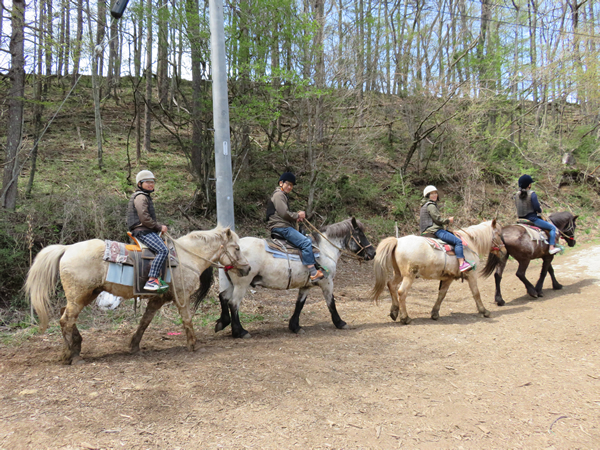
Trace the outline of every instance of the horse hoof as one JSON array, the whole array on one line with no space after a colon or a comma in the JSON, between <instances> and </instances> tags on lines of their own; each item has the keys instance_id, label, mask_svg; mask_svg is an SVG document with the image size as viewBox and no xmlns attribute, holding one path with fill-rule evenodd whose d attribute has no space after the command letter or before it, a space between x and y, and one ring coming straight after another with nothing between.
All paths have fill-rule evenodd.
<instances>
[{"instance_id":1,"label":"horse hoof","mask_svg":"<svg viewBox=\"0 0 600 450\"><path fill-rule=\"evenodd\" d=\"M71 364L74 365L81 365L85 364L85 360L78 356L73 358Z\"/></svg>"},{"instance_id":2,"label":"horse hoof","mask_svg":"<svg viewBox=\"0 0 600 450\"><path fill-rule=\"evenodd\" d=\"M406 317L401 319L401 323L407 325L411 323L412 321L413 320L409 317Z\"/></svg>"},{"instance_id":3,"label":"horse hoof","mask_svg":"<svg viewBox=\"0 0 600 450\"><path fill-rule=\"evenodd\" d=\"M564 287L562 285L558 284L554 286L553 285L553 290L560 290Z\"/></svg>"},{"instance_id":4,"label":"horse hoof","mask_svg":"<svg viewBox=\"0 0 600 450\"><path fill-rule=\"evenodd\" d=\"M490 311L486 310L483 312L483 316L487 318L491 317L491 315Z\"/></svg>"},{"instance_id":5,"label":"horse hoof","mask_svg":"<svg viewBox=\"0 0 600 450\"><path fill-rule=\"evenodd\" d=\"M439 318L439 314L435 313L437 314L431 314L431 319L434 320L438 320Z\"/></svg>"},{"instance_id":6,"label":"horse hoof","mask_svg":"<svg viewBox=\"0 0 600 450\"><path fill-rule=\"evenodd\" d=\"M502 299L498 300L496 300L496 304L499 306L503 306L505 305L505 301Z\"/></svg>"},{"instance_id":7,"label":"horse hoof","mask_svg":"<svg viewBox=\"0 0 600 450\"><path fill-rule=\"evenodd\" d=\"M215 325L215 333L216 333L223 330L224 328L222 322L218 321Z\"/></svg>"},{"instance_id":8,"label":"horse hoof","mask_svg":"<svg viewBox=\"0 0 600 450\"><path fill-rule=\"evenodd\" d=\"M129 352L131 354L137 354L140 350L139 346L135 346L137 347L130 347Z\"/></svg>"},{"instance_id":9,"label":"horse hoof","mask_svg":"<svg viewBox=\"0 0 600 450\"><path fill-rule=\"evenodd\" d=\"M537 292L531 293L533 292L528 292L529 295L533 298L537 298L538 296Z\"/></svg>"},{"instance_id":10,"label":"horse hoof","mask_svg":"<svg viewBox=\"0 0 600 450\"><path fill-rule=\"evenodd\" d=\"M390 316L392 319L392 320L396 321L398 316L398 311L392 311L391 313L390 311Z\"/></svg>"},{"instance_id":11,"label":"horse hoof","mask_svg":"<svg viewBox=\"0 0 600 450\"><path fill-rule=\"evenodd\" d=\"M342 321L340 323L336 325L336 328L339 329L348 329L348 326L346 322Z\"/></svg>"},{"instance_id":12,"label":"horse hoof","mask_svg":"<svg viewBox=\"0 0 600 450\"><path fill-rule=\"evenodd\" d=\"M540 297L544 297L543 292L539 291L541 292L537 292L537 296Z\"/></svg>"},{"instance_id":13,"label":"horse hoof","mask_svg":"<svg viewBox=\"0 0 600 450\"><path fill-rule=\"evenodd\" d=\"M304 329L300 327L298 330L294 331L295 334L304 334L306 333Z\"/></svg>"}]
</instances>

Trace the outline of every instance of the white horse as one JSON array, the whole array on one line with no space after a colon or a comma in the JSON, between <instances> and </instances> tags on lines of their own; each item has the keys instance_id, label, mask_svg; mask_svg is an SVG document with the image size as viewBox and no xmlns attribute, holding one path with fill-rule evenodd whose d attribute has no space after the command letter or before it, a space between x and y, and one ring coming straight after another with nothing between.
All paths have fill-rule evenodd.
<instances>
[{"instance_id":1,"label":"white horse","mask_svg":"<svg viewBox=\"0 0 600 450\"><path fill-rule=\"evenodd\" d=\"M83 308L93 302L103 290L120 297L133 298L133 287L116 284L106 281L109 263L103 260L105 242L99 238L68 245L52 245L45 248L37 255L27 277L25 289L38 315L41 333L47 329L49 319L48 308L55 290L57 278L59 274L67 301L60 321L64 342L62 361L66 364L83 362L80 356L82 338L76 326L77 318ZM233 266L233 271L242 275L247 274L251 268L240 250L238 235L228 228L219 227L208 231L194 231L174 241L180 264L172 269L172 279L168 292L161 295L149 295L147 308L131 341L129 350L133 353L139 351L139 344L145 330L158 310L168 301L175 301L182 319L184 329L186 333L188 350L193 351L196 341L190 310L190 296L196 292L201 297L205 296L212 280L212 265L217 261L224 265Z\"/></svg>"},{"instance_id":2,"label":"white horse","mask_svg":"<svg viewBox=\"0 0 600 450\"><path fill-rule=\"evenodd\" d=\"M251 266L250 272L244 275L229 273L230 285L220 294L221 308L221 317L216 321L215 332L220 331L231 324L233 338L249 338L250 334L242 326L239 319L239 307L248 288L258 286L279 290L299 289L294 313L289 322L289 329L295 333L301 332L299 317L310 289L316 286L320 287L327 304L334 325L340 329L347 327L346 323L341 319L337 311L333 294L333 279L336 273L337 263L342 249L346 249L367 260L371 260L375 255L374 249L364 234L364 226L353 218L331 225L323 229L324 238L318 234L312 234L321 253L317 262L328 270L327 277L315 283L309 282L309 270L299 261L292 261L276 258L265 250L265 239L248 237L240 239L240 246Z\"/></svg>"},{"instance_id":3,"label":"white horse","mask_svg":"<svg viewBox=\"0 0 600 450\"><path fill-rule=\"evenodd\" d=\"M464 273L460 272L457 258L439 250L434 250L424 237L416 236L407 236L400 238L389 237L381 241L377 248L377 255L374 262L376 282L372 292L373 298L376 302L387 284L392 300L390 315L395 322L401 310L401 323L406 324L412 322L406 311L406 296L416 277L440 280L438 297L431 313L431 318L437 321L441 304L452 282L464 276L467 280L479 312L485 317L490 317L490 312L483 307L477 283L478 271L472 270ZM494 220L475 225L454 233L466 242L465 255L473 264L479 265L480 255L498 254L504 246L501 237L502 227Z\"/></svg>"}]
</instances>

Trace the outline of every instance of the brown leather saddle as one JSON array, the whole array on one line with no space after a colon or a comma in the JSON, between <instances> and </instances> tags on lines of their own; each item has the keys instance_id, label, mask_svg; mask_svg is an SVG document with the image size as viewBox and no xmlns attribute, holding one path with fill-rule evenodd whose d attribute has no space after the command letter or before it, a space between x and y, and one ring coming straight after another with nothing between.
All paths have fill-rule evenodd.
<instances>
[{"instance_id":1,"label":"brown leather saddle","mask_svg":"<svg viewBox=\"0 0 600 450\"><path fill-rule=\"evenodd\" d=\"M133 285L134 295L156 294L156 291L147 291L143 289L144 285L148 281L151 265L156 256L149 248L139 241L128 232L130 238L135 244L124 244L125 250L126 260L122 262L123 265L132 266L134 270L133 279ZM165 244L169 250L169 258L164 265L160 273L160 277L168 283L171 281L169 267L177 267L179 264L177 254L173 245L169 246L165 241Z\"/></svg>"},{"instance_id":2,"label":"brown leather saddle","mask_svg":"<svg viewBox=\"0 0 600 450\"><path fill-rule=\"evenodd\" d=\"M266 238L265 240L269 248L275 251L292 255L301 256L301 250L288 241L281 235L272 232L270 239ZM320 252L319 248L315 246L314 241L312 249L314 254L319 254Z\"/></svg>"}]
</instances>

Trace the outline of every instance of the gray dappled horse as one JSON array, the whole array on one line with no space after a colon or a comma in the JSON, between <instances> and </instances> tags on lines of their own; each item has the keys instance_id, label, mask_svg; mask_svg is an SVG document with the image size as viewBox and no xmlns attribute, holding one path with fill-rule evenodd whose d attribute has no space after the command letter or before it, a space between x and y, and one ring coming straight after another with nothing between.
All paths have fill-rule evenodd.
<instances>
[{"instance_id":1,"label":"gray dappled horse","mask_svg":"<svg viewBox=\"0 0 600 450\"><path fill-rule=\"evenodd\" d=\"M483 272L484 276L489 276L495 270L494 276L496 285L495 300L498 306L503 306L505 302L502 296L500 287L503 274L509 255L518 261L519 265L516 275L523 282L529 295L534 298L543 297L542 288L546 275L550 274L553 290L562 289L562 285L556 280L552 263L555 255L549 254L549 244L542 241L532 240L528 232L522 225L509 225L502 228L502 238L506 248L506 253L499 256L491 256L488 260ZM578 216L574 216L567 211L550 214L549 219L559 230L556 237L557 241L562 237L570 248L576 245L574 235L576 228L576 220ZM529 282L525 275L531 260L540 258L543 260L540 277L535 286Z\"/></svg>"},{"instance_id":2,"label":"gray dappled horse","mask_svg":"<svg viewBox=\"0 0 600 450\"><path fill-rule=\"evenodd\" d=\"M316 286L320 287L330 312L333 323L339 329L346 328L347 324L341 319L337 311L333 291L333 280L336 273L338 259L341 255L341 249L347 250L369 261L375 256L375 250L365 235L363 225L354 218L326 226L321 232L327 239L318 234L313 234L313 238L321 253L316 262L327 269L329 275L315 283L309 281L309 270L299 261L289 261L289 267L287 259L276 258L265 250L265 239L248 237L240 239L240 246L251 267L250 273L244 275L229 273L230 285L220 294L221 314L215 325L215 332L221 331L231 323L232 336L236 338L249 338L250 334L242 327L239 317L240 304L248 288L258 286L279 290L299 289L295 310L289 321L289 329L295 333L303 332L298 320L310 289Z\"/></svg>"}]
</instances>

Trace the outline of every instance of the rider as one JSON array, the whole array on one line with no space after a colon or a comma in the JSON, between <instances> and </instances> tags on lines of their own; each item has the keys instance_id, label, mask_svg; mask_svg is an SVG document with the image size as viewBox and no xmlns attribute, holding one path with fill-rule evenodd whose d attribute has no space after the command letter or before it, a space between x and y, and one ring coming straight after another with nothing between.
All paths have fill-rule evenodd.
<instances>
[{"instance_id":1,"label":"rider","mask_svg":"<svg viewBox=\"0 0 600 450\"><path fill-rule=\"evenodd\" d=\"M518 218L523 219L527 219L539 228L549 231L549 253L552 255L560 252L560 248L555 247L556 231L556 227L552 224L542 219L537 215L543 212L536 193L530 189L534 181L530 175L526 174L519 178L518 183L520 190L514 195Z\"/></svg>"},{"instance_id":2,"label":"rider","mask_svg":"<svg viewBox=\"0 0 600 450\"><path fill-rule=\"evenodd\" d=\"M466 272L472 268L471 264L464 259L463 246L462 240L457 237L452 233L446 230L444 226L453 223L455 217L442 218L437 205L439 197L436 186L429 185L424 189L423 194L424 198L420 212L420 227L421 235L432 234L437 238L447 243L455 246L455 253L458 259L460 272Z\"/></svg>"},{"instance_id":3,"label":"rider","mask_svg":"<svg viewBox=\"0 0 600 450\"><path fill-rule=\"evenodd\" d=\"M129 229L134 237L146 245L156 255L150 267L149 278L144 287L145 290L156 291L160 289L162 291L168 289L168 284L159 278L160 273L167 259L169 251L160 237L158 233L167 233L167 226L157 222L155 211L151 195L154 191L155 183L155 177L151 171L143 170L136 175L136 183L137 189L130 198L127 210L127 224Z\"/></svg>"},{"instance_id":4,"label":"rider","mask_svg":"<svg viewBox=\"0 0 600 450\"><path fill-rule=\"evenodd\" d=\"M314 282L324 278L323 272L315 267L315 260L312 248L312 242L310 238L299 232L296 228L296 223L305 219L306 215L304 211L294 212L289 211L289 200L288 195L293 189L296 182L296 178L294 174L290 172L284 172L279 179L279 186L276 188L268 202L267 211L268 226L269 230L282 236L288 241L300 249L302 254L302 263L306 266L310 273L310 280Z\"/></svg>"}]
</instances>

